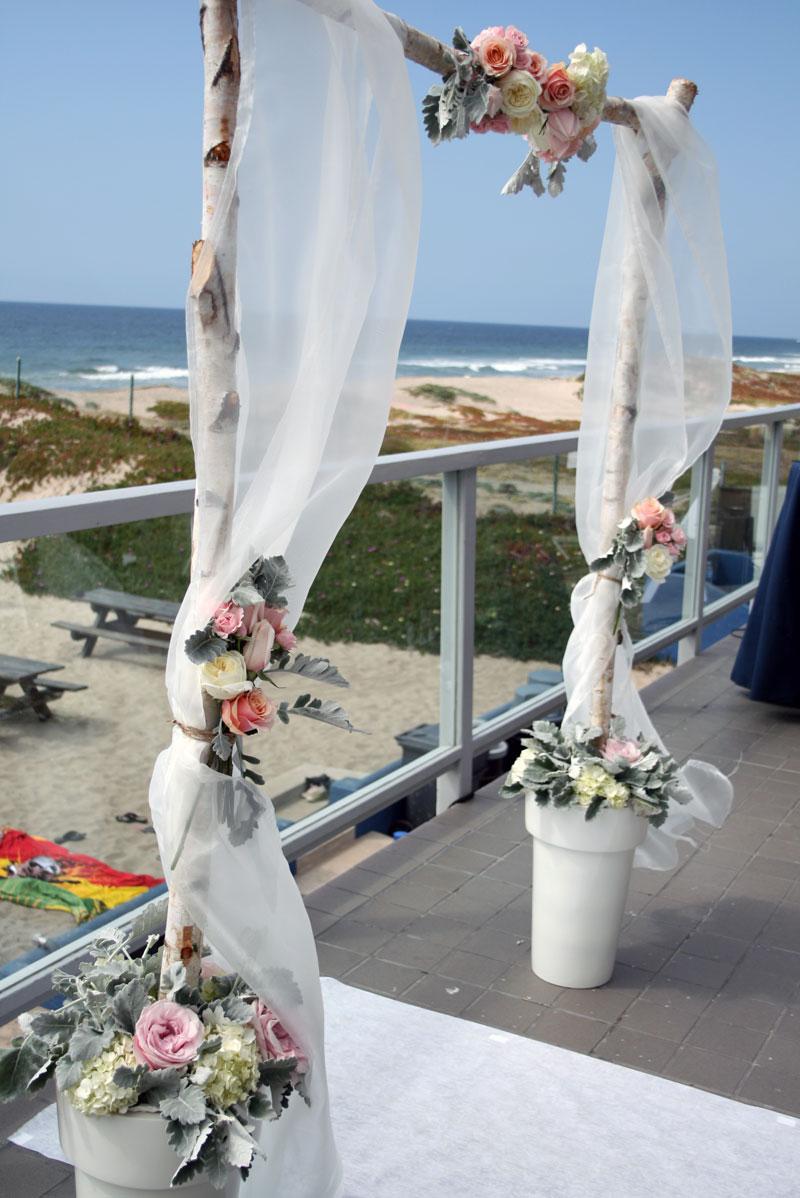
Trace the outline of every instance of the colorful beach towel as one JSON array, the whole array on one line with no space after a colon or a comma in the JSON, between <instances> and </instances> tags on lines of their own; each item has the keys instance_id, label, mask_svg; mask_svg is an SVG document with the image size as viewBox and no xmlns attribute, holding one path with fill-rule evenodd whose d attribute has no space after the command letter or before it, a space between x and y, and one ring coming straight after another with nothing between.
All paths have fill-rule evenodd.
<instances>
[{"instance_id":1,"label":"colorful beach towel","mask_svg":"<svg viewBox=\"0 0 800 1198\"><path fill-rule=\"evenodd\" d=\"M73 915L77 922L81 922L110 908L122 904L160 884L163 879L149 875L121 871L87 855L74 853L62 846L6 826L0 835L0 899L35 908L65 911ZM46 880L32 877L8 876L9 866L27 861L36 857L51 857L60 867L61 873Z\"/></svg>"}]
</instances>

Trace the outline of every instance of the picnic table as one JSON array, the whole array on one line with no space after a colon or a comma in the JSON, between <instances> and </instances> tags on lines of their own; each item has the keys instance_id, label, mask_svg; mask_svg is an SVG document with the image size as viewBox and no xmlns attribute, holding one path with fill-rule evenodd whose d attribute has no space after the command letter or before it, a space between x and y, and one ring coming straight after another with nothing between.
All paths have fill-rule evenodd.
<instances>
[{"instance_id":1,"label":"picnic table","mask_svg":"<svg viewBox=\"0 0 800 1198\"><path fill-rule=\"evenodd\" d=\"M69 682L62 679L42 679L42 675L57 672L64 668L62 664L44 662L0 654L0 696L4 696L8 686L18 685L23 693L21 697L12 699L11 704L0 707L0 719L31 708L42 722L53 716L47 703L61 697L64 692L73 692L87 689L86 684Z\"/></svg>"},{"instance_id":2,"label":"picnic table","mask_svg":"<svg viewBox=\"0 0 800 1198\"><path fill-rule=\"evenodd\" d=\"M90 657L99 637L136 646L167 651L171 634L159 630L138 627L139 620L144 619L173 626L179 609L178 603L134 595L102 588L97 588L83 593L78 597L89 603L95 617L94 624L80 624L67 621L54 621L52 625L69 631L73 640L84 640L81 656Z\"/></svg>"}]
</instances>

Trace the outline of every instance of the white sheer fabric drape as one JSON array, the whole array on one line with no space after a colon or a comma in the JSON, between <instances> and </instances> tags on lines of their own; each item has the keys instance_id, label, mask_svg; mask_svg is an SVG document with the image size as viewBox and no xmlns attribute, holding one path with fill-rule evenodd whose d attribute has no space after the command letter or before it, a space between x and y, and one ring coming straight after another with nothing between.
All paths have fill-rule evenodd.
<instances>
[{"instance_id":1,"label":"white sheer fabric drape","mask_svg":"<svg viewBox=\"0 0 800 1198\"><path fill-rule=\"evenodd\" d=\"M665 493L714 440L731 394L731 320L726 258L719 212L716 166L710 151L677 101L648 97L634 100L642 131L639 137L628 128L614 128L617 158L591 320L576 480L576 521L582 549L589 562L605 551L601 498L607 455L615 363L621 339L631 332L624 319L624 297L637 287L645 310L639 362L637 409L625 503L619 519L640 499ZM564 659L568 722L590 724L591 694L600 672L614 650L613 615L619 591L615 583L590 574L578 583L572 595L573 632ZM687 806L676 807L660 830L651 829L635 860L638 865L667 869L677 862L677 840L690 829L695 817L719 825L731 808L732 784L712 766L690 761L682 774L694 797ZM627 732L658 739L633 682L631 644L626 635L616 651L612 711L625 719ZM647 158L648 154L665 185L664 215Z\"/></svg>"},{"instance_id":2,"label":"white sheer fabric drape","mask_svg":"<svg viewBox=\"0 0 800 1198\"><path fill-rule=\"evenodd\" d=\"M295 581L289 599L294 623L323 557L368 477L385 428L416 261L420 197L420 166L415 108L399 41L373 0L348 0L346 19L329 0L240 0L241 98L227 181L208 242L220 237L233 204L238 206L237 317L241 338L237 366L241 413L230 469L235 472L235 510L226 552L209 564L205 553L217 521L215 495L203 468L210 439L218 432L192 419L198 480L197 557L206 571L191 584L175 626L167 668L167 687L174 716L188 726L204 724L197 669L184 655L183 645L257 555L284 554ZM271 807L261 816L254 836L237 846L219 816L225 806L244 810L260 796L245 781L215 775L198 761L203 747L176 731L171 747L157 760L151 787L151 804L164 863L169 862L190 811L195 812L174 881L216 953L269 1003L312 1060L310 1109L297 1098L261 1138L268 1161L257 1163L243 1193L284 1198L327 1198L341 1192L341 1170L330 1127L323 1043L323 1015L314 942L300 896L283 856ZM196 416L196 344L203 331L189 318L190 392ZM269 775L269 735L280 736L280 728L259 738L264 772Z\"/></svg>"}]
</instances>

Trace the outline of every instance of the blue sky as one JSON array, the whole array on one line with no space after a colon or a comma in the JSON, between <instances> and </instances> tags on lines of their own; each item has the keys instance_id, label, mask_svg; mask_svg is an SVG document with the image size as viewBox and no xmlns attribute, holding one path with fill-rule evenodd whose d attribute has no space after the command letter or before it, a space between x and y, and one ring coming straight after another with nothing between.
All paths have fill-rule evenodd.
<instances>
[{"instance_id":1,"label":"blue sky","mask_svg":"<svg viewBox=\"0 0 800 1198\"><path fill-rule=\"evenodd\" d=\"M4 182L0 194L0 227L4 232L0 274L0 299L177 306L183 302L190 246L198 228L201 69L196 0L83 0L76 6L57 0L2 5L0 40L5 49L0 85L0 109L4 114ZM800 18L798 0L659 0L574 0L567 5L465 0L395 0L405 19L447 40L457 22L471 35L487 24L515 23L550 60L561 58L580 40L606 49L612 66L611 92L629 96L662 92L673 74L688 75L701 85L693 119L718 155L737 333L798 336L799 245L796 216L800 177L798 169L796 55ZM435 148L424 144L424 219L412 313L416 317L563 325L587 324L613 163L610 129L601 126L599 151L589 164L573 163L561 198L499 197L498 190L524 154L522 139L489 135ZM432 77L412 66L414 90L421 98Z\"/></svg>"}]
</instances>

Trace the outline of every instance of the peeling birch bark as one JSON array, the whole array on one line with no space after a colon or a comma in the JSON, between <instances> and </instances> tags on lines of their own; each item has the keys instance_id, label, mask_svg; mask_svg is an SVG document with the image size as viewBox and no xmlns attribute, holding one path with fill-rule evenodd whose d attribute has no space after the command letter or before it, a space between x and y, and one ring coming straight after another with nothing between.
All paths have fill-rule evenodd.
<instances>
[{"instance_id":1,"label":"peeling birch bark","mask_svg":"<svg viewBox=\"0 0 800 1198\"><path fill-rule=\"evenodd\" d=\"M619 333L612 388L613 404L609 422L601 506L602 547L611 546L619 522L626 514L625 499L629 478L637 413L640 376L640 356L647 305L647 285L635 245L628 241L623 264L623 294L619 322ZM602 739L607 739L611 720L616 636L609 658L603 665L593 688L591 711L591 725L602 729ZM616 621L616 594L619 585L611 579L620 575L619 569L610 569L608 578L598 578L597 585L602 604L601 615L605 621ZM681 103L688 113L697 93L697 85L685 79L677 78L670 84L667 95ZM665 202L665 186L648 153L644 159L650 173L663 218Z\"/></svg>"},{"instance_id":2,"label":"peeling birch bark","mask_svg":"<svg viewBox=\"0 0 800 1198\"><path fill-rule=\"evenodd\" d=\"M203 203L201 239L193 244L190 301L194 332L196 372L193 382L197 404L193 418L199 433L206 490L196 496L192 557L192 579L207 577L229 544L234 500L234 468L239 411L236 377L238 334L234 321L237 204L230 204L225 224L216 230L214 247L207 241L226 175L236 123L240 78L237 0L200 0L200 28L204 59L203 150ZM196 986L200 978L202 930L194 924L174 880L170 890L161 978L161 997L166 992L168 968L178 961L186 967L188 986ZM220 704L204 695L205 728L214 729L220 720ZM205 763L229 774L232 763L221 763L208 748ZM195 534L201 521L204 529L202 558Z\"/></svg>"}]
</instances>

